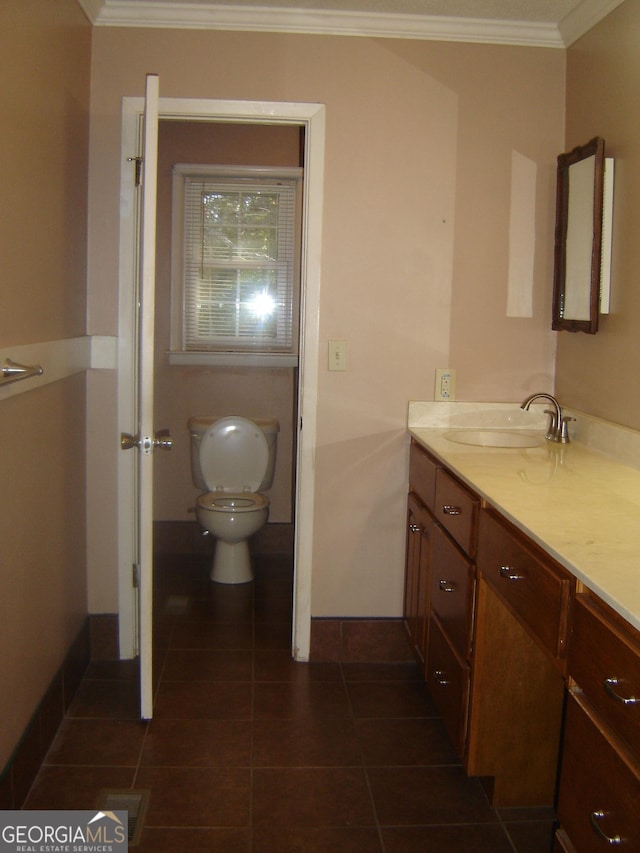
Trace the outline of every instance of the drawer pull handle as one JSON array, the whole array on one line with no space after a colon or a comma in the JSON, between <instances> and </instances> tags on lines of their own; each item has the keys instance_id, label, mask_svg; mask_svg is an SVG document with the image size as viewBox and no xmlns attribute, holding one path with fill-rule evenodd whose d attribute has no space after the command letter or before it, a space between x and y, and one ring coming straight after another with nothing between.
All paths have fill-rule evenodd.
<instances>
[{"instance_id":1,"label":"drawer pull handle","mask_svg":"<svg viewBox=\"0 0 640 853\"><path fill-rule=\"evenodd\" d=\"M461 507L453 505L443 505L442 510L443 514L451 516L457 516L462 514L462 510Z\"/></svg>"},{"instance_id":2,"label":"drawer pull handle","mask_svg":"<svg viewBox=\"0 0 640 853\"><path fill-rule=\"evenodd\" d=\"M610 836L605 833L598 823L607 816L603 810L597 810L590 813L590 821L592 828L598 837L605 841L609 846L617 846L622 844L622 838L618 835Z\"/></svg>"},{"instance_id":3,"label":"drawer pull handle","mask_svg":"<svg viewBox=\"0 0 640 853\"><path fill-rule=\"evenodd\" d=\"M619 680L616 678L603 678L603 687L608 696L618 702L624 705L633 705L640 704L640 699L634 696L626 697L618 693L618 692L613 688L619 684Z\"/></svg>"},{"instance_id":4,"label":"drawer pull handle","mask_svg":"<svg viewBox=\"0 0 640 853\"><path fill-rule=\"evenodd\" d=\"M442 579L439 582L439 587L440 591L447 592L456 592L456 586L454 582L450 582L446 580Z\"/></svg>"},{"instance_id":5,"label":"drawer pull handle","mask_svg":"<svg viewBox=\"0 0 640 853\"><path fill-rule=\"evenodd\" d=\"M441 686L445 686L449 684L449 680L445 677L445 673L440 670L434 670L433 675L434 681Z\"/></svg>"},{"instance_id":6,"label":"drawer pull handle","mask_svg":"<svg viewBox=\"0 0 640 853\"><path fill-rule=\"evenodd\" d=\"M499 574L501 578L513 581L521 580L525 579L525 575L519 574L517 572L513 567L507 566L501 566L499 569Z\"/></svg>"}]
</instances>

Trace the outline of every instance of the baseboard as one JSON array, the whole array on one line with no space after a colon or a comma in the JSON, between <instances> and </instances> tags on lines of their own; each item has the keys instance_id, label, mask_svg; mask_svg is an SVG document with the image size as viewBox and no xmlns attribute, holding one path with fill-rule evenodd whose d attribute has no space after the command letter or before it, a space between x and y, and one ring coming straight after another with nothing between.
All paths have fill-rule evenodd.
<instances>
[{"instance_id":1,"label":"baseboard","mask_svg":"<svg viewBox=\"0 0 640 853\"><path fill-rule=\"evenodd\" d=\"M115 614L90 614L90 661L118 660L120 656L119 651L119 615Z\"/></svg>"},{"instance_id":2,"label":"baseboard","mask_svg":"<svg viewBox=\"0 0 640 853\"><path fill-rule=\"evenodd\" d=\"M41 701L35 710L0 778L0 809L20 809L40 768L42 762L74 697L90 659L90 635L89 616L69 650L62 665L55 676Z\"/></svg>"},{"instance_id":3,"label":"baseboard","mask_svg":"<svg viewBox=\"0 0 640 853\"><path fill-rule=\"evenodd\" d=\"M402 619L370 619L312 618L311 623L310 656L311 661L377 663L397 663L414 661L407 640Z\"/></svg>"}]
</instances>

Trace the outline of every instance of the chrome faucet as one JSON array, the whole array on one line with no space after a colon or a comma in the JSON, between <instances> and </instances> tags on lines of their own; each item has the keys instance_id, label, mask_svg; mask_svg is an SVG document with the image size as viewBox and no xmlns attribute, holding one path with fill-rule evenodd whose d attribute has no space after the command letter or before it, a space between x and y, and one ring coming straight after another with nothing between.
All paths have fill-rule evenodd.
<instances>
[{"instance_id":1,"label":"chrome faucet","mask_svg":"<svg viewBox=\"0 0 640 853\"><path fill-rule=\"evenodd\" d=\"M521 404L521 408L528 411L531 403L538 399L545 399L551 402L554 408L553 410L545 409L545 413L549 415L549 422L547 432L545 436L547 440L559 443L566 444L570 442L568 431L568 422L575 419L571 417L563 415L562 409L557 399L552 395L545 393L534 393L525 399Z\"/></svg>"}]
</instances>

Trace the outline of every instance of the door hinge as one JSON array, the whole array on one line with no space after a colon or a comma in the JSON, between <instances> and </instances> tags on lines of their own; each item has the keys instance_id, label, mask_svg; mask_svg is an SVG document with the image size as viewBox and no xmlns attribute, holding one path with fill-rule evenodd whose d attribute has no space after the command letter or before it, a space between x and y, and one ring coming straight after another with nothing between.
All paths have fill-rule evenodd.
<instances>
[{"instance_id":1,"label":"door hinge","mask_svg":"<svg viewBox=\"0 0 640 853\"><path fill-rule=\"evenodd\" d=\"M142 184L142 170L143 158L140 156L133 157L127 157L128 162L135 162L135 186L138 187Z\"/></svg>"},{"instance_id":2,"label":"door hinge","mask_svg":"<svg viewBox=\"0 0 640 853\"><path fill-rule=\"evenodd\" d=\"M139 581L140 577L139 568L139 564L135 563L132 566L132 585L134 589L139 589Z\"/></svg>"},{"instance_id":3,"label":"door hinge","mask_svg":"<svg viewBox=\"0 0 640 853\"><path fill-rule=\"evenodd\" d=\"M299 421L299 430L302 431L303 425L303 420L302 416L300 416Z\"/></svg>"}]
</instances>

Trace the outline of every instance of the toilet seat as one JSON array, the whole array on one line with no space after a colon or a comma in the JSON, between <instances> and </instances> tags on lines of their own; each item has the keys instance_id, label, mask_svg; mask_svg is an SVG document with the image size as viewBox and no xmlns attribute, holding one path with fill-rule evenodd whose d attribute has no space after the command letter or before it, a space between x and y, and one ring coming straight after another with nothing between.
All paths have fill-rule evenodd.
<instances>
[{"instance_id":1,"label":"toilet seat","mask_svg":"<svg viewBox=\"0 0 640 853\"><path fill-rule=\"evenodd\" d=\"M269 507L270 503L266 496L256 492L216 490L199 496L197 500L197 506L201 509L213 512L244 513L262 510Z\"/></svg>"},{"instance_id":2,"label":"toilet seat","mask_svg":"<svg viewBox=\"0 0 640 853\"><path fill-rule=\"evenodd\" d=\"M256 493L265 476L269 461L269 447L263 431L253 422L241 417L232 416L219 419L210 426L202 437L199 450L199 457L204 482L211 493Z\"/></svg>"}]
</instances>

